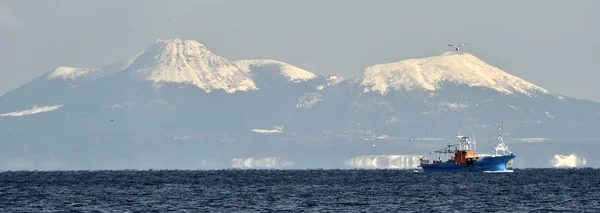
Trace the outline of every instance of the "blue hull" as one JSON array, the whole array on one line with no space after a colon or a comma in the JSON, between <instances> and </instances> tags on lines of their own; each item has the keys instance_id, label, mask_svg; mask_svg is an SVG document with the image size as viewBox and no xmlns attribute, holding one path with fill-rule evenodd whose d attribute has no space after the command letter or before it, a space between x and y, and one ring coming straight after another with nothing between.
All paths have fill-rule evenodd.
<instances>
[{"instance_id":1,"label":"blue hull","mask_svg":"<svg viewBox=\"0 0 600 213\"><path fill-rule=\"evenodd\" d=\"M458 165L453 162L454 161L429 164L421 164L422 169L423 167L423 172L495 172L510 171L508 162L516 157L513 153L509 155L492 157L482 157L476 161L471 166L463 165Z\"/></svg>"}]
</instances>

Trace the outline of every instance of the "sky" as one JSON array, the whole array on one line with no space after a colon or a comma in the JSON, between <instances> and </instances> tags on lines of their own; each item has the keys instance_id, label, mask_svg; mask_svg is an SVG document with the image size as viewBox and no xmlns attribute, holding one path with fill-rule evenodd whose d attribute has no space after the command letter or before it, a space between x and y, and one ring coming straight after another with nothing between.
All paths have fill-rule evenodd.
<instances>
[{"instance_id":1,"label":"sky","mask_svg":"<svg viewBox=\"0 0 600 213\"><path fill-rule=\"evenodd\" d=\"M146 48L158 39L176 38L199 41L215 53L231 60L246 59L273 59L283 61L319 74L337 74L348 76L361 72L368 66L408 59L440 55L451 50L446 43L468 43L461 51L470 53L492 65L551 91L570 97L600 101L600 84L596 83L600 77L600 70L595 63L600 57L600 12L600 1L587 0L577 1L412 1L382 0L378 1L320 0L287 1L271 0L250 1L236 0L200 1L190 0L168 1L142 0L91 0L87 1L67 0L40 1L2 0L0 4L0 94L6 93L59 66L98 67L129 58Z\"/></svg>"}]
</instances>

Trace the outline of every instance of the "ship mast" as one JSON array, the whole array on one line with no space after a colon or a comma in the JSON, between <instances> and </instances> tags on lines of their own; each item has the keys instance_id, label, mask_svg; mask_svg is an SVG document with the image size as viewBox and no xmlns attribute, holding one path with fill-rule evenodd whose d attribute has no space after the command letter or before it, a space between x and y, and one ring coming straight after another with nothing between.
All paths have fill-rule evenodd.
<instances>
[{"instance_id":1,"label":"ship mast","mask_svg":"<svg viewBox=\"0 0 600 213\"><path fill-rule=\"evenodd\" d=\"M496 154L494 155L498 155L498 151L502 151L502 154L505 155L506 155L507 150L510 154L510 150L508 149L508 145L505 144L503 140L503 132L504 122L502 122L500 127L499 129L498 140L498 144L494 149L496 150Z\"/></svg>"},{"instance_id":2,"label":"ship mast","mask_svg":"<svg viewBox=\"0 0 600 213\"><path fill-rule=\"evenodd\" d=\"M476 145L475 134L473 131L472 135L473 133L472 138L473 146L473 150L476 150Z\"/></svg>"}]
</instances>

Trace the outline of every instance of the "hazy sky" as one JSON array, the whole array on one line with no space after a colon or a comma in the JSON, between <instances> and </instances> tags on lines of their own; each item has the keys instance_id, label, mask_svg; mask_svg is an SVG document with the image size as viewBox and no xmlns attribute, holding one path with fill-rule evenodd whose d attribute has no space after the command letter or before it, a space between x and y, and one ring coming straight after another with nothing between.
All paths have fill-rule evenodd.
<instances>
[{"instance_id":1,"label":"hazy sky","mask_svg":"<svg viewBox=\"0 0 600 213\"><path fill-rule=\"evenodd\" d=\"M596 65L600 57L600 1L431 1L387 1L315 0L289 1L273 0L155 1L145 0L33 1L12 0L0 2L0 95L5 93L59 66L96 67L126 59L143 50L158 38L196 39L217 54L230 59L274 59L290 63L316 73L352 75L371 65L406 59L439 55L448 50L446 43L468 43L464 50L499 68L552 91L572 97L600 101L600 69Z\"/></svg>"}]
</instances>

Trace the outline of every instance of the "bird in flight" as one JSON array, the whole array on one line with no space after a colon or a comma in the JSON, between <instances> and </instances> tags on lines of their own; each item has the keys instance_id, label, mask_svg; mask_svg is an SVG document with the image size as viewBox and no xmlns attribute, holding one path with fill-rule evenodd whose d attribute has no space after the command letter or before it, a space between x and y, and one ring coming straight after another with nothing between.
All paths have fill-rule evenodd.
<instances>
[{"instance_id":1,"label":"bird in flight","mask_svg":"<svg viewBox=\"0 0 600 213\"><path fill-rule=\"evenodd\" d=\"M455 48L456 52L457 51L461 48L459 47L462 47L466 45L468 44L462 44L458 46L458 47L452 44L447 44L447 46L451 46Z\"/></svg>"}]
</instances>

